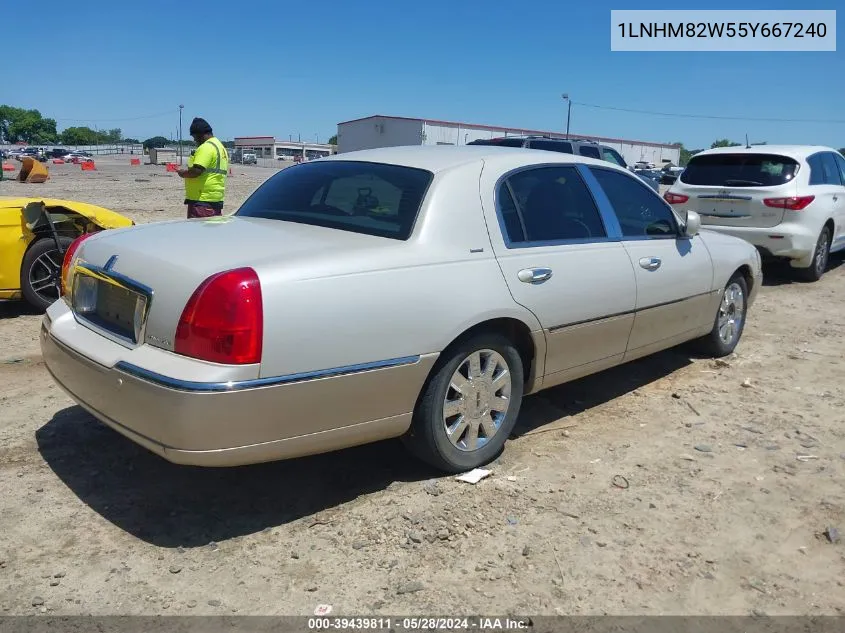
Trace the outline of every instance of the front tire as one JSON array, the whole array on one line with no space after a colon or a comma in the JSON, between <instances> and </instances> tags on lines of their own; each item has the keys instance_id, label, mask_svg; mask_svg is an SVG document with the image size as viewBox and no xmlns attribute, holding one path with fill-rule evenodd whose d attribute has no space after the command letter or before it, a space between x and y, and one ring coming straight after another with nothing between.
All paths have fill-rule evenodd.
<instances>
[{"instance_id":1,"label":"front tire","mask_svg":"<svg viewBox=\"0 0 845 633\"><path fill-rule=\"evenodd\" d=\"M414 455L437 469L451 473L467 471L487 463L500 453L516 422L522 400L524 368L519 352L507 338L495 333L482 333L463 341L444 353L435 370L426 383L416 406L410 431L403 437L403 442Z\"/></svg>"},{"instance_id":2,"label":"front tire","mask_svg":"<svg viewBox=\"0 0 845 633\"><path fill-rule=\"evenodd\" d=\"M744 330L747 304L748 288L745 278L739 273L735 273L730 279L723 290L713 327L709 333L697 341L699 350L704 354L716 358L727 356L732 353L739 342Z\"/></svg>"},{"instance_id":3,"label":"front tire","mask_svg":"<svg viewBox=\"0 0 845 633\"><path fill-rule=\"evenodd\" d=\"M73 238L59 235L58 239L63 248L60 253L53 238L40 238L28 250L23 259L21 268L20 285L24 299L36 309L43 312L60 297L61 270L63 261L63 254L73 242Z\"/></svg>"},{"instance_id":4,"label":"front tire","mask_svg":"<svg viewBox=\"0 0 845 633\"><path fill-rule=\"evenodd\" d=\"M806 281L813 282L818 281L823 275L827 268L829 258L831 242L831 229L826 225L822 230L817 241L811 264L808 268L797 269L797 273L800 278Z\"/></svg>"}]
</instances>

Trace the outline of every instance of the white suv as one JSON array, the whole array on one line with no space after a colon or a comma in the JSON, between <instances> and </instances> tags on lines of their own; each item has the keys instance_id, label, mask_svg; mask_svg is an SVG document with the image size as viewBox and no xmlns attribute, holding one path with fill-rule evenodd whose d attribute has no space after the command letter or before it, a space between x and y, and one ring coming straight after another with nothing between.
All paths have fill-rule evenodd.
<instances>
[{"instance_id":1,"label":"white suv","mask_svg":"<svg viewBox=\"0 0 845 633\"><path fill-rule=\"evenodd\" d=\"M730 147L707 150L693 156L683 173L663 196L677 210L694 210L701 216L703 227L745 239L757 247L764 259L786 259L806 280L817 281L826 270L829 253L845 249L845 158L827 146L759 145L746 147Z\"/></svg>"}]
</instances>

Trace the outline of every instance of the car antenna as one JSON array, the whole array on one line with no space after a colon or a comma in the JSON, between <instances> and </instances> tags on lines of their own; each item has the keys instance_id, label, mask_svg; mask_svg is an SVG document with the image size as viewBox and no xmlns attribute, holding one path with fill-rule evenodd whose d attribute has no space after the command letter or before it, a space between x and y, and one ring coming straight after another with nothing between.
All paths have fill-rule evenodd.
<instances>
[{"instance_id":1,"label":"car antenna","mask_svg":"<svg viewBox=\"0 0 845 633\"><path fill-rule=\"evenodd\" d=\"M746 148L749 149L751 148L748 137L748 135L746 132Z\"/></svg>"}]
</instances>

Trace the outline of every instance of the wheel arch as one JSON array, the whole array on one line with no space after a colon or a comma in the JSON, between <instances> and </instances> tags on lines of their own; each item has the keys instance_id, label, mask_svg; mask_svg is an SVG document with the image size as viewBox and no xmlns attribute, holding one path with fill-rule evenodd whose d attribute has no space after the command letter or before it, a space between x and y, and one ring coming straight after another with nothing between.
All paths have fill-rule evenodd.
<instances>
[{"instance_id":1,"label":"wheel arch","mask_svg":"<svg viewBox=\"0 0 845 633\"><path fill-rule=\"evenodd\" d=\"M539 386L545 358L545 339L541 330L533 333L529 325L522 320L512 316L491 317L467 327L447 344L440 353L438 360L431 369L426 379L426 383L433 376L446 360L453 349L468 339L479 334L491 332L501 334L510 340L516 348L523 362L524 382L524 391L526 395L535 391Z\"/></svg>"}]
</instances>

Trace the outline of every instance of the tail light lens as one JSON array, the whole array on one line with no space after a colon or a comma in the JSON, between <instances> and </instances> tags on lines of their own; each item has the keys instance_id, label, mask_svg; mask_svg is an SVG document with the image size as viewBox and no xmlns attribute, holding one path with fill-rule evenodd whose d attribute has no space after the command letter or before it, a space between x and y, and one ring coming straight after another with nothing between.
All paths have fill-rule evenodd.
<instances>
[{"instance_id":1,"label":"tail light lens","mask_svg":"<svg viewBox=\"0 0 845 633\"><path fill-rule=\"evenodd\" d=\"M799 211L804 209L814 200L815 196L812 195L808 196L774 198L764 199L764 204L769 207L797 211Z\"/></svg>"},{"instance_id":2,"label":"tail light lens","mask_svg":"<svg viewBox=\"0 0 845 633\"><path fill-rule=\"evenodd\" d=\"M687 202L689 200L689 196L680 194L672 193L668 191L664 193L664 200L670 204L679 204Z\"/></svg>"},{"instance_id":3,"label":"tail light lens","mask_svg":"<svg viewBox=\"0 0 845 633\"><path fill-rule=\"evenodd\" d=\"M241 268L214 275L202 283L193 294L184 308L175 334L174 351L179 354L211 362L227 364L251 364L260 362L262 353L263 327L263 306L260 282L256 273L252 268Z\"/></svg>"},{"instance_id":4,"label":"tail light lens","mask_svg":"<svg viewBox=\"0 0 845 633\"><path fill-rule=\"evenodd\" d=\"M71 270L70 266L81 243L94 233L86 233L75 239L68 248L64 255L61 272L61 291L63 296L69 292L71 283L70 274Z\"/></svg>"}]
</instances>

